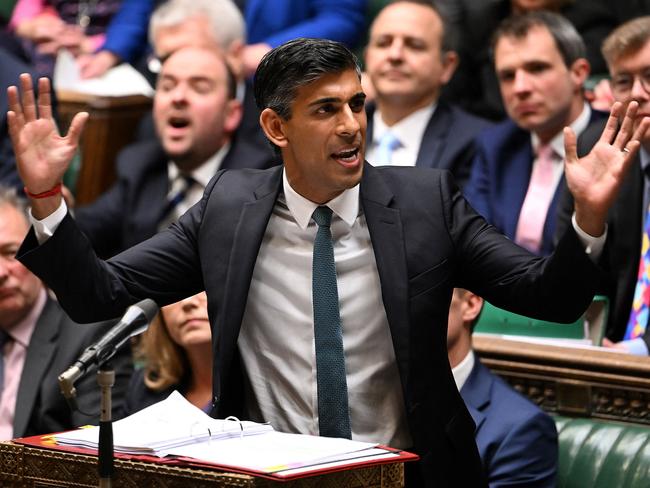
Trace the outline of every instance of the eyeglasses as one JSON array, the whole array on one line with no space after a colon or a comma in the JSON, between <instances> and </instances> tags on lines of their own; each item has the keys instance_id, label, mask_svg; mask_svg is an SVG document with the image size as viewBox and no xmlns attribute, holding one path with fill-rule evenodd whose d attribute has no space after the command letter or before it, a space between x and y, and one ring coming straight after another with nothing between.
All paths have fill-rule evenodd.
<instances>
[{"instance_id":1,"label":"eyeglasses","mask_svg":"<svg viewBox=\"0 0 650 488\"><path fill-rule=\"evenodd\" d=\"M650 95L650 67L638 74L628 73L623 73L612 77L611 82L612 90L616 93L623 95L629 94L632 90L635 82L638 79L643 89Z\"/></svg>"}]
</instances>

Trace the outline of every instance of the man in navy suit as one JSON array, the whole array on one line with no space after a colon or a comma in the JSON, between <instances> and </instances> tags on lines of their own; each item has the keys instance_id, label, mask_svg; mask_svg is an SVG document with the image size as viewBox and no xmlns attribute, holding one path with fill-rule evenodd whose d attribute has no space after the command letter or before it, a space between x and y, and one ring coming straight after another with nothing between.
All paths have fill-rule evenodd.
<instances>
[{"instance_id":1,"label":"man in navy suit","mask_svg":"<svg viewBox=\"0 0 650 488\"><path fill-rule=\"evenodd\" d=\"M475 355L472 348L472 332L483 305L483 299L470 291L456 288L453 293L450 306L447 339L449 360L457 387L476 425L476 441L490 487L550 488L556 486L556 478L558 455L558 440L554 421L543 411L486 368Z\"/></svg>"},{"instance_id":2,"label":"man in navy suit","mask_svg":"<svg viewBox=\"0 0 650 488\"><path fill-rule=\"evenodd\" d=\"M387 164L449 169L461 187L467 182L475 152L474 138L480 130L489 127L490 123L439 99L440 91L453 74L459 60L451 45L451 34L434 5L405 0L392 3L381 10L371 26L369 42L365 52L366 70L375 93L375 103L367 105L368 121L368 159L374 165ZM398 142L389 161L382 152L382 140L387 134L396 136Z\"/></svg>"},{"instance_id":3,"label":"man in navy suit","mask_svg":"<svg viewBox=\"0 0 650 488\"><path fill-rule=\"evenodd\" d=\"M535 257L503 236L468 206L448 172L433 169L377 167L364 163L366 122L360 72L354 55L340 43L317 39L296 39L270 51L256 71L255 92L264 132L282 156L284 165L264 170L221 170L212 180L201 201L164 232L106 261L99 260L77 227L60 194L60 181L76 148L87 114L76 114L67 135L60 138L49 115L47 80L40 80L38 117L30 76L21 76L22 100L15 86L8 90L10 130L22 179L32 203L33 228L18 252L19 259L50 284L68 313L79 320L118 315L128 304L149 296L162 306L206 289L213 342L213 415L267 420L280 431L319 434L322 418L341 420L329 426L346 428L342 436L413 449L421 460L406 466L407 486L486 486L474 437L474 425L455 385L447 357L446 326L452 289L459 286L476 292L497 306L543 319L568 322L577 318L590 303L600 272L593 262L605 238L605 215L623 174L639 147L638 133L650 125L649 119L633 135L631 125L637 106L631 103L624 116L620 105L613 106L609 124L595 150L578 160L575 133L566 132L566 173L576 197L575 226L567 231L550 258ZM317 369L317 325L330 325L330 364L344 371L329 388L318 380L332 368ZM331 301L327 311L312 305L325 299ZM336 394L332 411L320 407ZM326 272L312 271L318 257ZM334 280L321 289L323 273ZM615 135L617 118L622 117L622 129Z\"/></svg>"},{"instance_id":4,"label":"man in navy suit","mask_svg":"<svg viewBox=\"0 0 650 488\"><path fill-rule=\"evenodd\" d=\"M494 63L504 103L510 118L479 135L477 142L477 153L469 183L465 189L465 195L475 209L507 236L535 253L546 255L553 249L557 202L564 186L563 163L563 128L568 125L579 135L597 116L584 100L582 86L589 73L589 65L585 57L585 45L572 24L560 15L547 12L537 12L509 18L503 22L495 35L494 52Z\"/></svg>"},{"instance_id":5,"label":"man in navy suit","mask_svg":"<svg viewBox=\"0 0 650 488\"><path fill-rule=\"evenodd\" d=\"M120 153L117 165L118 178L115 184L95 202L75 210L77 222L92 243L99 255L109 257L150 237L176 219L200 199L207 184L219 169L240 167L265 168L273 164L272 151L267 147L260 150L254 145L247 144L237 132L242 113L241 103L234 98L235 82L219 52L207 47L185 47L174 52L165 62L159 77L154 98L153 116L158 137L152 141L139 142L129 146Z\"/></svg>"}]
</instances>

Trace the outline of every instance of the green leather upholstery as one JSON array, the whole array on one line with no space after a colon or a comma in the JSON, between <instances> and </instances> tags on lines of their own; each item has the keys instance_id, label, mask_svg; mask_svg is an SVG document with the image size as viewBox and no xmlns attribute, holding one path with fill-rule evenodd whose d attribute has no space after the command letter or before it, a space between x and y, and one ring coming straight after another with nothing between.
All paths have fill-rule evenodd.
<instances>
[{"instance_id":1,"label":"green leather upholstery","mask_svg":"<svg viewBox=\"0 0 650 488\"><path fill-rule=\"evenodd\" d=\"M559 455L558 488L650 488L650 426L583 418L571 418L554 416L559 436Z\"/></svg>"}]
</instances>

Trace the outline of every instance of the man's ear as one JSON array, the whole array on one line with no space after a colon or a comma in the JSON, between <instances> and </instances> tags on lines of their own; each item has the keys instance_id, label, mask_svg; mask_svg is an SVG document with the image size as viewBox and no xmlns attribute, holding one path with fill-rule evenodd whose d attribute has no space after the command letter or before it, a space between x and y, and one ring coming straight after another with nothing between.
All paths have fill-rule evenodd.
<instances>
[{"instance_id":1,"label":"man's ear","mask_svg":"<svg viewBox=\"0 0 650 488\"><path fill-rule=\"evenodd\" d=\"M443 69L440 76L440 81L441 85L447 84L452 77L459 64L459 58L458 54L452 50L441 53L442 59L442 65Z\"/></svg>"},{"instance_id":2,"label":"man's ear","mask_svg":"<svg viewBox=\"0 0 650 488\"><path fill-rule=\"evenodd\" d=\"M284 119L277 114L272 108L265 108L260 115L260 124L265 133L267 138L275 145L282 148L287 146L288 142L286 137Z\"/></svg>"},{"instance_id":3,"label":"man's ear","mask_svg":"<svg viewBox=\"0 0 650 488\"><path fill-rule=\"evenodd\" d=\"M578 89L582 89L585 82L589 76L591 68L588 60L584 58L577 58L572 64L570 68L571 77L574 83Z\"/></svg>"},{"instance_id":4,"label":"man's ear","mask_svg":"<svg viewBox=\"0 0 650 488\"><path fill-rule=\"evenodd\" d=\"M225 55L226 60L236 80L240 81L243 77L243 51L245 44L240 40L235 40L230 43L227 49Z\"/></svg>"},{"instance_id":5,"label":"man's ear","mask_svg":"<svg viewBox=\"0 0 650 488\"><path fill-rule=\"evenodd\" d=\"M232 99L227 102L225 109L226 115L224 122L224 131L229 134L231 134L235 132L239 126L242 119L243 113L243 109L241 101L236 99Z\"/></svg>"},{"instance_id":6,"label":"man's ear","mask_svg":"<svg viewBox=\"0 0 650 488\"><path fill-rule=\"evenodd\" d=\"M469 323L473 323L480 313L482 309L483 305L483 299L479 296L471 292L467 291L463 299L464 302L462 311L462 315L463 321Z\"/></svg>"}]
</instances>

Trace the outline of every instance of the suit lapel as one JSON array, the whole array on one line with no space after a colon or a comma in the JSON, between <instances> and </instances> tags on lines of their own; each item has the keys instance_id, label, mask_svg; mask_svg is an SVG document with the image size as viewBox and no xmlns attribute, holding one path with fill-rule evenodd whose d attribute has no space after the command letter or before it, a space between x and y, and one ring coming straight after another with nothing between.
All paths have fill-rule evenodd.
<instances>
[{"instance_id":1,"label":"suit lapel","mask_svg":"<svg viewBox=\"0 0 650 488\"><path fill-rule=\"evenodd\" d=\"M488 372L475 355L475 363L471 373L467 380L461 389L460 393L468 408L476 425L476 432L478 432L486 417L485 411L488 407L490 403L490 396L494 379Z\"/></svg>"},{"instance_id":2,"label":"suit lapel","mask_svg":"<svg viewBox=\"0 0 650 488\"><path fill-rule=\"evenodd\" d=\"M16 409L14 421L14 436L19 437L23 435L35 405L42 379L46 372L57 349L57 340L63 313L48 297L44 308L37 322L28 347L17 395L16 403L20 407Z\"/></svg>"},{"instance_id":3,"label":"suit lapel","mask_svg":"<svg viewBox=\"0 0 650 488\"><path fill-rule=\"evenodd\" d=\"M270 178L255 190L252 201L245 203L237 223L232 245L232 253L229 260L225 286L225 294L223 304L223 322L224 326L219 329L221 336L218 360L224 365L229 365L236 347L253 272L261 244L282 183L282 167L278 166L271 174Z\"/></svg>"},{"instance_id":4,"label":"suit lapel","mask_svg":"<svg viewBox=\"0 0 650 488\"><path fill-rule=\"evenodd\" d=\"M409 351L409 318L408 295L408 279L403 230L399 210L391 207L393 195L380 176L380 172L366 162L360 189L361 203L367 222L380 279L382 296L391 332L393 344L402 382L402 388L406 387L408 375Z\"/></svg>"},{"instance_id":5,"label":"suit lapel","mask_svg":"<svg viewBox=\"0 0 650 488\"><path fill-rule=\"evenodd\" d=\"M416 167L430 167L428 168L438 167L443 168L442 162L440 159L440 154L443 148L442 142L445 138L451 123L449 111L446 106L439 103L428 123L422 138L416 162Z\"/></svg>"}]
</instances>

